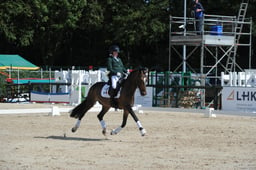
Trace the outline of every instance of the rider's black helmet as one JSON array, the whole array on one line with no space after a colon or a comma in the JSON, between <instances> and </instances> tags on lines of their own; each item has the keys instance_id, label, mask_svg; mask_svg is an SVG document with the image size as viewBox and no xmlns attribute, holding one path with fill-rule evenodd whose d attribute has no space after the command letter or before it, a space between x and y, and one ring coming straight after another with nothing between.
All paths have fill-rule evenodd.
<instances>
[{"instance_id":1,"label":"rider's black helmet","mask_svg":"<svg viewBox=\"0 0 256 170\"><path fill-rule=\"evenodd\" d=\"M116 45L111 45L113 46L110 46L109 50L109 54L112 54L114 51L119 53L120 52L120 48Z\"/></svg>"}]
</instances>

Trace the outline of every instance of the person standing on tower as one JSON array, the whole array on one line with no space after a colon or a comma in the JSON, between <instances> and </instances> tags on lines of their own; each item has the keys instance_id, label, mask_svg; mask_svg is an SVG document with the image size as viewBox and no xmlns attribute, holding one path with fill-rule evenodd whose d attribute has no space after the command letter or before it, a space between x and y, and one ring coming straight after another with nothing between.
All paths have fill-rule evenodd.
<instances>
[{"instance_id":1,"label":"person standing on tower","mask_svg":"<svg viewBox=\"0 0 256 170\"><path fill-rule=\"evenodd\" d=\"M204 15L204 10L203 5L198 1L200 0L193 0L193 8L194 16L196 20L196 31L198 35L201 35L202 33L202 27Z\"/></svg>"}]
</instances>

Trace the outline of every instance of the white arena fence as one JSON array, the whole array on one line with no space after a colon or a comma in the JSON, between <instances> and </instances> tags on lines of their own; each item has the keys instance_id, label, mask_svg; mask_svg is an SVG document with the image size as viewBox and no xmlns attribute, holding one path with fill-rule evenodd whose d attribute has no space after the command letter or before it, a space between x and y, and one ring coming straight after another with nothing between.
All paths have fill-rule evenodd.
<instances>
[{"instance_id":1,"label":"white arena fence","mask_svg":"<svg viewBox=\"0 0 256 170\"><path fill-rule=\"evenodd\" d=\"M246 69L245 72L231 72L228 74L223 73L225 72L221 72L221 86L240 87L256 87L256 69Z\"/></svg>"},{"instance_id":2,"label":"white arena fence","mask_svg":"<svg viewBox=\"0 0 256 170\"><path fill-rule=\"evenodd\" d=\"M243 108L239 111L251 112L255 112L254 98L256 85L256 70L245 70L245 72L232 72L228 74L221 73L221 87L225 88L221 93L229 96L221 99L222 102L216 101L216 97L220 94L214 94L213 99L217 104L212 105L212 103L206 103L207 94L206 85L201 83L207 81L200 74L184 73L173 73L169 72L165 73L150 72L148 81L148 90L150 93L146 100L142 97L137 99L137 105L140 105L152 107L153 106L168 107L197 108L199 104L201 108L212 108L229 110L228 105L238 109L242 107L234 107L234 104L227 104L227 101L230 102L233 94L241 94L245 97L248 92L251 97L251 103L241 103L237 100L235 105L244 106L248 105L252 108ZM53 74L54 83L39 83L17 84L10 85L10 87L15 87L16 94L10 97L8 102L19 102L26 101L56 103L68 103L72 105L75 105L81 102L86 95L91 85L99 81L108 81L107 72L106 68L99 70L88 70L90 71L80 70L54 71L51 75ZM230 87L234 88L238 87L247 88L247 90L241 89L237 89L234 91L225 92L226 87ZM200 100L200 103L195 103L191 105L187 105L186 99L187 101L196 100ZM27 91L23 91L23 87L27 88ZM220 93L216 90L212 93ZM225 105L225 107L219 107L219 105ZM239 99L242 97L238 96L236 97ZM236 95L232 98L235 99ZM174 91L178 89L178 92Z\"/></svg>"}]
</instances>

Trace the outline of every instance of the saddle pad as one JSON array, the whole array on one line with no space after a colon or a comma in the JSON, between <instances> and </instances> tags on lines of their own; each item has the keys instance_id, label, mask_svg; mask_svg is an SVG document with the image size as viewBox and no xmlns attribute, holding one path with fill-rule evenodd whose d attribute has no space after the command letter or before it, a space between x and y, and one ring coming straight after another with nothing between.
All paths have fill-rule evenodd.
<instances>
[{"instance_id":1,"label":"saddle pad","mask_svg":"<svg viewBox=\"0 0 256 170\"><path fill-rule=\"evenodd\" d=\"M110 98L110 95L108 93L110 86L111 85L105 84L102 88L101 92L101 96L105 98ZM115 96L115 98L119 98L120 96L120 91L119 89L117 96Z\"/></svg>"}]
</instances>

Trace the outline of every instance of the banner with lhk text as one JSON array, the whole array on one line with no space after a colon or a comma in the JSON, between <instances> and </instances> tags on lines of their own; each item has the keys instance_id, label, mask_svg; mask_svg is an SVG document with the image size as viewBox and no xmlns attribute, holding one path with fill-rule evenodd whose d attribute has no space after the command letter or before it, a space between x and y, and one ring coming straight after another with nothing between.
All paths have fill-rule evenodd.
<instances>
[{"instance_id":1,"label":"banner with lhk text","mask_svg":"<svg viewBox=\"0 0 256 170\"><path fill-rule=\"evenodd\" d=\"M231 111L236 111L249 112L256 113L256 87L223 87L222 94L222 110Z\"/></svg>"}]
</instances>

